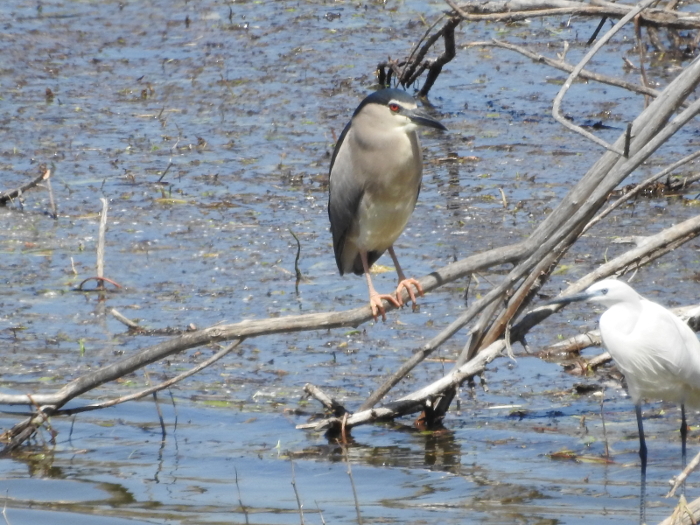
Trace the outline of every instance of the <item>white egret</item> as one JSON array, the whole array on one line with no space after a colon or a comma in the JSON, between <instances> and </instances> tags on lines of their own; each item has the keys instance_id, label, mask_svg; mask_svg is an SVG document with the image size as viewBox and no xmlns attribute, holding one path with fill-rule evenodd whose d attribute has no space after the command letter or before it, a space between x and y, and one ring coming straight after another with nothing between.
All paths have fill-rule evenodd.
<instances>
[{"instance_id":1,"label":"white egret","mask_svg":"<svg viewBox=\"0 0 700 525\"><path fill-rule=\"evenodd\" d=\"M630 396L634 402L639 433L642 480L646 477L647 450L644 437L641 406L642 399L655 399L680 403L682 420L681 429L683 467L686 462L686 446L687 426L685 414L685 405L700 406L700 342L690 327L670 311L656 303L644 298L628 285L618 280L608 279L592 285L582 293L553 299L548 304L581 301L599 303L608 308L600 317L600 330L603 343L626 379Z\"/></svg>"}]
</instances>

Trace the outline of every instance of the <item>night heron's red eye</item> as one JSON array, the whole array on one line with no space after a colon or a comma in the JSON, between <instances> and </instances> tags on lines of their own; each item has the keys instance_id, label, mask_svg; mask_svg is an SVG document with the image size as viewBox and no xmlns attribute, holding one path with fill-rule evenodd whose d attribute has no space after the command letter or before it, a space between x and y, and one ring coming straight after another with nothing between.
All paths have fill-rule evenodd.
<instances>
[{"instance_id":1,"label":"night heron's red eye","mask_svg":"<svg viewBox=\"0 0 700 525\"><path fill-rule=\"evenodd\" d=\"M398 112L400 108L401 107L397 104L395 103L391 103L390 102L389 107L392 112Z\"/></svg>"}]
</instances>

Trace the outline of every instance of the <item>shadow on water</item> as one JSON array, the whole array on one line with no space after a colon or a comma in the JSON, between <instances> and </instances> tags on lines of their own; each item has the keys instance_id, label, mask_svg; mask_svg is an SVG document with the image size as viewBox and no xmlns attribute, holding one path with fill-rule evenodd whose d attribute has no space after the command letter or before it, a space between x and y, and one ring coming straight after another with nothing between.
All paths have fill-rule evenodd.
<instances>
[{"instance_id":1,"label":"shadow on water","mask_svg":"<svg viewBox=\"0 0 700 525\"><path fill-rule=\"evenodd\" d=\"M373 87L375 63L389 55L398 57L446 7L440 2L365 3L281 2L19 2L1 4L0 77L4 139L0 147L3 189L19 186L42 163L53 164L58 220L48 217L49 196L40 188L0 211L1 280L0 285L0 388L7 393L46 391L163 338L130 335L108 312L113 308L151 328L209 327L215 323L357 307L366 299L363 279L337 276L327 224L327 170L334 141L360 99ZM355 504L343 449L322 436L294 429L320 409L300 396L304 382L313 381L352 409L415 349L451 322L468 301L488 290L503 268L448 285L422 299L419 313L393 312L387 322L351 329L270 337L247 341L229 358L159 396L167 433L164 440L154 402L141 401L50 422L57 439L44 429L28 447L0 462L0 482L10 523L228 523L287 524L300 522L290 462L308 523L356 523ZM412 429L410 420L355 429L347 451L362 517L368 522L413 524L474 522L551 524L630 523L639 514L639 476L633 408L618 384L606 377L571 377L559 365L522 354L516 363L496 360L472 392L465 387L439 433ZM426 163L423 186L415 214L396 246L404 266L414 275L426 275L456 258L523 239L601 152L563 131L548 115L562 75L496 49L460 53L432 90L430 101L451 132L422 134ZM640 235L697 214L690 194L641 200L615 213L612 221L581 240L552 285L579 277L627 248L609 242L618 235ZM648 520L669 516L674 503L661 498L678 467L676 408L649 404L648 435ZM570 40L572 61L598 22L551 20L502 27L474 24L457 31L461 42L501 37L557 48ZM697 270L697 249L689 246L653 264L644 294L665 303L692 303L697 297L686 284ZM589 119L607 110L612 127L637 115L643 101L615 88L576 84L566 110ZM186 352L101 389L76 405L135 390L188 369L217 350L206 348ZM110 200L106 274L126 288L100 296L73 291L80 282L93 275L100 196ZM594 325L595 313L572 309L570 316L554 319L528 341L535 347ZM457 337L395 390L403 395L441 375L464 343ZM642 170L643 179L697 138L683 137ZM601 67L617 75L621 42L601 57ZM297 244L289 229L299 237L303 280L296 293L294 266ZM605 387L608 460L599 412L601 386ZM393 287L393 272L380 272L374 279L379 290ZM10 428L22 416L3 413L0 426ZM583 382L593 387L581 395L571 386ZM664 65L652 65L649 73L664 77ZM619 129L599 131L614 138Z\"/></svg>"}]
</instances>

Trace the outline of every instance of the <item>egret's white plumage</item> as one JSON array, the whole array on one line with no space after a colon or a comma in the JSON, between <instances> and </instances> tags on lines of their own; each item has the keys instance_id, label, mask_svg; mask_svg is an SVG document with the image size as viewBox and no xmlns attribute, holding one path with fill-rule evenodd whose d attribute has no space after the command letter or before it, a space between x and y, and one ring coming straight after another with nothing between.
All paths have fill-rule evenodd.
<instances>
[{"instance_id":1,"label":"egret's white plumage","mask_svg":"<svg viewBox=\"0 0 700 525\"><path fill-rule=\"evenodd\" d=\"M641 296L628 285L620 281L610 279L594 284L584 292L589 295L588 301L598 303L608 307L600 318L600 329L603 342L627 380L629 394L636 405L644 398L669 401L692 406L700 406L700 342L690 327L670 311L660 305Z\"/></svg>"},{"instance_id":2,"label":"egret's white plumage","mask_svg":"<svg viewBox=\"0 0 700 525\"><path fill-rule=\"evenodd\" d=\"M642 399L672 401L682 406L682 420L681 431L683 451L683 460L685 464L685 440L687 429L685 418L685 404L700 407L700 341L690 327L674 314L662 306L641 296L626 283L612 279L607 279L592 285L582 293L555 299L550 303L567 303L575 301L586 301L600 304L607 307L600 320L600 330L603 343L626 378L629 393L635 405L640 435L640 453L643 475L646 470L646 451L641 414Z\"/></svg>"}]
</instances>

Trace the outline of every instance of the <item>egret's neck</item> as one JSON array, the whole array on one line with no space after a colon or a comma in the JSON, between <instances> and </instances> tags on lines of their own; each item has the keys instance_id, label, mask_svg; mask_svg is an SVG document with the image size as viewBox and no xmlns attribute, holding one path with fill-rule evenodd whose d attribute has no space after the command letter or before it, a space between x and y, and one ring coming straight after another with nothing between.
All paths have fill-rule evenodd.
<instances>
[{"instance_id":1,"label":"egret's neck","mask_svg":"<svg viewBox=\"0 0 700 525\"><path fill-rule=\"evenodd\" d=\"M642 304L640 300L614 304L603 313L600 320L600 325L601 331L605 331L607 327L615 330L622 334L630 334L634 329L639 319L642 312Z\"/></svg>"}]
</instances>

